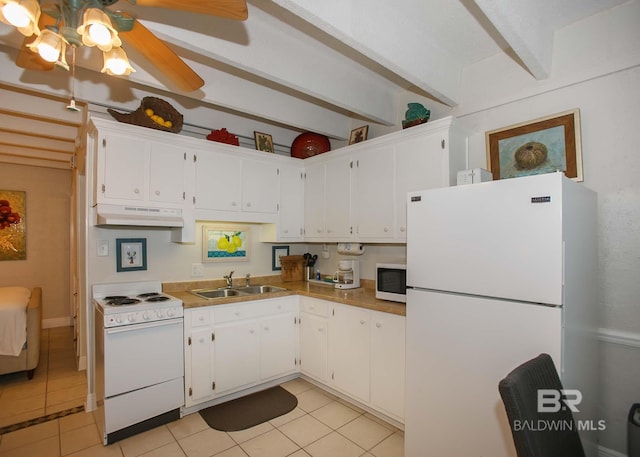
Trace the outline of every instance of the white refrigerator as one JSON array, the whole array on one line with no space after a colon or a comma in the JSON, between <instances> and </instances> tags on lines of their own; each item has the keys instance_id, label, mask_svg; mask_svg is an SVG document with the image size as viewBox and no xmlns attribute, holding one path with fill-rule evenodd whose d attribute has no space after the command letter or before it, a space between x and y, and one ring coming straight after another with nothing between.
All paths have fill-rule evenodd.
<instances>
[{"instance_id":1,"label":"white refrigerator","mask_svg":"<svg viewBox=\"0 0 640 457\"><path fill-rule=\"evenodd\" d=\"M596 194L580 183L573 182L559 172L476 184L414 192L408 194L407 264L405 457L441 456L452 457L516 457L508 421L498 390L498 382L516 366L544 352L551 355L561 376L564 388L581 390L582 399L574 418L590 430L580 433L587 456L596 456L596 410L598 370L598 351L596 335L598 323Z\"/></svg>"}]
</instances>

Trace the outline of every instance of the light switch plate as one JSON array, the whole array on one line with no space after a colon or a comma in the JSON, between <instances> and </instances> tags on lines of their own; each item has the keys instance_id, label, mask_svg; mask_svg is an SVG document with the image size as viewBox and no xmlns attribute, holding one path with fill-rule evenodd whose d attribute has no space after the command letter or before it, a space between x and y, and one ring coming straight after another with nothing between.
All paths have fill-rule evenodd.
<instances>
[{"instance_id":1,"label":"light switch plate","mask_svg":"<svg viewBox=\"0 0 640 457\"><path fill-rule=\"evenodd\" d=\"M109 244L108 240L98 240L97 243L97 256L108 256L109 254Z\"/></svg>"},{"instance_id":2,"label":"light switch plate","mask_svg":"<svg viewBox=\"0 0 640 457\"><path fill-rule=\"evenodd\" d=\"M201 263L192 263L191 270L191 276L194 277L200 277L204 276L203 264Z\"/></svg>"}]
</instances>

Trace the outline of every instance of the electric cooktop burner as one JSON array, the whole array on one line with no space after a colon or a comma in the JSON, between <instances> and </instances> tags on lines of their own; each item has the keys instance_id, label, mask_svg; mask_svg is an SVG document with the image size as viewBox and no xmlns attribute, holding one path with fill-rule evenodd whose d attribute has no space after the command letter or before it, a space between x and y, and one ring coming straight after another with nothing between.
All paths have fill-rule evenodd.
<instances>
[{"instance_id":1,"label":"electric cooktop burner","mask_svg":"<svg viewBox=\"0 0 640 457\"><path fill-rule=\"evenodd\" d=\"M126 305L130 305L139 303L142 301L135 298L131 298L123 296L111 296L109 297L105 297L106 304L114 306Z\"/></svg>"}]
</instances>

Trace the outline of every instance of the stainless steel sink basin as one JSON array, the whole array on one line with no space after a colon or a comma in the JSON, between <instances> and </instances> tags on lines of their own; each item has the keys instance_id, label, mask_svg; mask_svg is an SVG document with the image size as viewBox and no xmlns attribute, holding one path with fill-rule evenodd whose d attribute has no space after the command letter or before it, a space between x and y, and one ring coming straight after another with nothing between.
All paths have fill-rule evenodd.
<instances>
[{"instance_id":1,"label":"stainless steel sink basin","mask_svg":"<svg viewBox=\"0 0 640 457\"><path fill-rule=\"evenodd\" d=\"M240 292L234 289L216 289L214 290L196 290L190 291L194 294L202 298L209 299L219 298L223 298L242 295Z\"/></svg>"},{"instance_id":2,"label":"stainless steel sink basin","mask_svg":"<svg viewBox=\"0 0 640 457\"><path fill-rule=\"evenodd\" d=\"M265 293L285 291L285 288L278 287L270 285L255 285L253 286L239 287L235 289L243 293L250 294L261 294Z\"/></svg>"},{"instance_id":3,"label":"stainless steel sink basin","mask_svg":"<svg viewBox=\"0 0 640 457\"><path fill-rule=\"evenodd\" d=\"M272 292L277 292L284 291L287 289L269 285L255 285L253 286L239 286L231 288L202 289L193 290L190 292L202 298L209 299L223 298L230 297L248 295L264 294Z\"/></svg>"}]
</instances>

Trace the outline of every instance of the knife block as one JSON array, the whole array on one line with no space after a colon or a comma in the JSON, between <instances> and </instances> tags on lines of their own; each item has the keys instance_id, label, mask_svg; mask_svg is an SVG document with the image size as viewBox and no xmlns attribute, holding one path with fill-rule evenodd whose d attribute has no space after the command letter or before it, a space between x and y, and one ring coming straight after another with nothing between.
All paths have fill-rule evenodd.
<instances>
[{"instance_id":1,"label":"knife block","mask_svg":"<svg viewBox=\"0 0 640 457\"><path fill-rule=\"evenodd\" d=\"M280 256L281 270L281 276L283 282L297 281L304 281L304 259L302 255L291 255L289 256Z\"/></svg>"}]
</instances>

